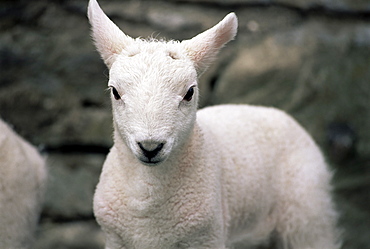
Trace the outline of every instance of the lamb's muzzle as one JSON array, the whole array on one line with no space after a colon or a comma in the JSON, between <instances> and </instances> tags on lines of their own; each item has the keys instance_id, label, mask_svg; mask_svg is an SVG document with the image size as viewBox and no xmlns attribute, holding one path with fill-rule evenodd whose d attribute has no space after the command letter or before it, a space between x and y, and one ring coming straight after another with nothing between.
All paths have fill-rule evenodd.
<instances>
[{"instance_id":1,"label":"lamb's muzzle","mask_svg":"<svg viewBox=\"0 0 370 249\"><path fill-rule=\"evenodd\" d=\"M142 155L139 159L144 163L149 164L156 164L160 162L162 160L158 157L157 157L159 153L162 149L165 143L164 142L160 142L149 140L144 140L146 141L139 142L137 143L139 147L141 150L143 157Z\"/></svg>"}]
</instances>

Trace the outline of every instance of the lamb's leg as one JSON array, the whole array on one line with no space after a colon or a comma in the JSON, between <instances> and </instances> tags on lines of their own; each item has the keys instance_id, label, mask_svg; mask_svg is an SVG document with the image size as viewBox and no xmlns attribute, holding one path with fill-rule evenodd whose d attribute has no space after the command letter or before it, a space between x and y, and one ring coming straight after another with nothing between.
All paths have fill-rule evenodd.
<instances>
[{"instance_id":1,"label":"lamb's leg","mask_svg":"<svg viewBox=\"0 0 370 249\"><path fill-rule=\"evenodd\" d=\"M338 241L338 234L335 227L336 224L337 214L334 209L330 194L330 183L331 175L326 166L320 152L315 148L305 148L302 153L298 153L294 155L288 160L282 180L281 201L278 207L278 223L277 228L278 236L281 241L281 248L286 249L336 249L340 248Z\"/></svg>"},{"instance_id":2,"label":"lamb's leg","mask_svg":"<svg viewBox=\"0 0 370 249\"><path fill-rule=\"evenodd\" d=\"M285 224L280 224L281 245L283 245L277 249L319 249L323 248L334 249L339 249L340 247L336 242L335 230L331 224L333 220L330 218L317 216L313 216L307 215L299 220L293 218L295 214L291 214L290 220L286 220ZM302 221L306 218L306 222Z\"/></svg>"},{"instance_id":3,"label":"lamb's leg","mask_svg":"<svg viewBox=\"0 0 370 249\"><path fill-rule=\"evenodd\" d=\"M126 247L124 246L122 241L117 234L109 233L106 232L105 235L105 249L126 249Z\"/></svg>"}]
</instances>

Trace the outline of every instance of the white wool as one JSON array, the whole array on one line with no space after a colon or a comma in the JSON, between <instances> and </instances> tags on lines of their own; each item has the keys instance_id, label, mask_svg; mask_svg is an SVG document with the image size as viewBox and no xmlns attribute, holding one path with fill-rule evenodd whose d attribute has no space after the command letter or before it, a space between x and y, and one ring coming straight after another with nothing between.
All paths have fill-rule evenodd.
<instances>
[{"instance_id":1,"label":"white wool","mask_svg":"<svg viewBox=\"0 0 370 249\"><path fill-rule=\"evenodd\" d=\"M31 248L31 246L41 210L41 206L44 192L44 187L46 179L46 168L44 160L33 146L24 140L13 131L0 119L0 248L24 249Z\"/></svg>"},{"instance_id":2,"label":"white wool","mask_svg":"<svg viewBox=\"0 0 370 249\"><path fill-rule=\"evenodd\" d=\"M197 78L213 60L221 47L234 38L237 28L237 20L234 13L229 14L216 26L187 41L180 42L148 41L130 38L117 28L104 14L95 0L91 0L88 11L94 40L100 53L110 70L109 86L112 90L112 102L114 130L114 145L106 159L94 199L94 213L106 236L106 249L193 248L252 248L272 242L284 249L339 249L338 236L335 228L336 216L330 196L330 183L331 175L317 146L308 134L293 119L283 112L272 108L256 107L245 105L227 105L206 108L197 112L198 95Z\"/></svg>"}]
</instances>

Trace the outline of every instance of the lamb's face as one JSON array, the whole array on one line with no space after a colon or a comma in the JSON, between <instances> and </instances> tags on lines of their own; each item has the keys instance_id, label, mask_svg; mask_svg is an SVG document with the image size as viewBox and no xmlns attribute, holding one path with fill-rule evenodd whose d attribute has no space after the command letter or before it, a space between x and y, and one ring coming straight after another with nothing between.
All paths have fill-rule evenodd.
<instances>
[{"instance_id":1,"label":"lamb's face","mask_svg":"<svg viewBox=\"0 0 370 249\"><path fill-rule=\"evenodd\" d=\"M220 22L212 28L190 39L179 43L173 42L165 43L152 41L148 42L132 38L123 33L104 13L95 0L89 0L88 15L92 28L92 35L96 46L106 64L110 70L110 77L109 86L112 91L113 111L115 131L123 140L127 146L138 159L145 164L150 165L158 164L166 160L181 144L185 143L194 125L198 96L198 92L196 76L202 73L214 59L220 48L235 36L237 28L237 19L234 13L230 13Z\"/></svg>"},{"instance_id":2,"label":"lamb's face","mask_svg":"<svg viewBox=\"0 0 370 249\"><path fill-rule=\"evenodd\" d=\"M193 127L196 114L198 95L196 72L193 64L183 51L181 44L177 43L148 42L138 41L135 46L129 47L119 55L110 70L110 79L108 84L111 89L114 123L117 133L138 160L147 165L156 165L166 160L181 144L185 142Z\"/></svg>"}]
</instances>

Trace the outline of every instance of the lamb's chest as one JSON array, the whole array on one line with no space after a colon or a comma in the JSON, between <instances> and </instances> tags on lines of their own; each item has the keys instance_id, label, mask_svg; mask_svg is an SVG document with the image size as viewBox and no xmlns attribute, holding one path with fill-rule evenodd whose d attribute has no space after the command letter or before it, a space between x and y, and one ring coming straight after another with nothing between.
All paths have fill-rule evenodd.
<instances>
[{"instance_id":1,"label":"lamb's chest","mask_svg":"<svg viewBox=\"0 0 370 249\"><path fill-rule=\"evenodd\" d=\"M202 196L201 199L199 193L192 191L183 191L181 188L171 195L153 193L157 191L146 189L142 189L134 195L132 191L128 191L124 194L120 191L107 196L106 192L97 190L95 198L100 204L95 206L95 212L98 221L102 227L110 227L115 231L122 242L127 248L138 248L142 249L149 248L187 248L204 243L208 239L209 235L215 232L214 230L221 227L220 212L215 212L214 204L216 205L214 196Z\"/></svg>"}]
</instances>

